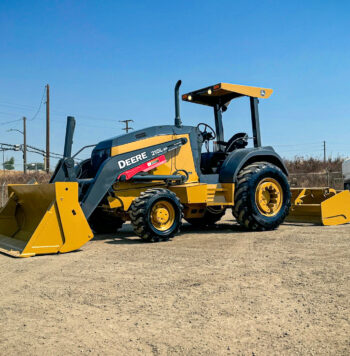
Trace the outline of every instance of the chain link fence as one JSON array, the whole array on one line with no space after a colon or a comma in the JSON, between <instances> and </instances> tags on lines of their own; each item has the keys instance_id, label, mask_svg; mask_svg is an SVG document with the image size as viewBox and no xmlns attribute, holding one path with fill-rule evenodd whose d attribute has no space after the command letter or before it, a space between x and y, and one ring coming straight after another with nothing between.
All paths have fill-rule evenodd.
<instances>
[{"instance_id":1,"label":"chain link fence","mask_svg":"<svg viewBox=\"0 0 350 356\"><path fill-rule=\"evenodd\" d=\"M0 173L0 206L3 206L6 202L8 198L8 184L23 184L36 182L41 183L46 183L50 180L51 173L47 173L43 171L37 171L29 172L25 175L21 172L17 171L13 171L1 170Z\"/></svg>"},{"instance_id":2,"label":"chain link fence","mask_svg":"<svg viewBox=\"0 0 350 356\"><path fill-rule=\"evenodd\" d=\"M315 173L289 173L289 180L291 187L330 187L335 189L340 190L344 189L344 184L343 177L341 172L319 172ZM32 179L34 179L40 183L48 182L50 176L43 172L40 174L39 172L35 174L28 174L25 178L22 173L20 176L11 174L6 175L6 174L0 177L0 206L3 206L6 202L8 197L7 188L8 184L19 183L26 183Z\"/></svg>"},{"instance_id":3,"label":"chain link fence","mask_svg":"<svg viewBox=\"0 0 350 356\"><path fill-rule=\"evenodd\" d=\"M0 196L1 198L0 202L1 206L0 204L1 207L4 206L5 202L6 202L8 197L7 190L7 183L5 182L3 182L0 187L1 192Z\"/></svg>"},{"instance_id":4,"label":"chain link fence","mask_svg":"<svg viewBox=\"0 0 350 356\"><path fill-rule=\"evenodd\" d=\"M325 171L327 172L303 173L289 173L289 180L291 187L328 187L333 188L337 190L341 190L344 189L344 182L342 172L331 172Z\"/></svg>"}]
</instances>

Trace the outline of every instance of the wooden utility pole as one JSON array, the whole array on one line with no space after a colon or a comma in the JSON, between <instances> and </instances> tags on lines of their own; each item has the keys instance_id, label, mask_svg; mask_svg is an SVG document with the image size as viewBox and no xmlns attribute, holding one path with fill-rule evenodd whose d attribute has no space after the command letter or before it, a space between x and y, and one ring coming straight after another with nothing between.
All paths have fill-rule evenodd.
<instances>
[{"instance_id":1,"label":"wooden utility pole","mask_svg":"<svg viewBox=\"0 0 350 356\"><path fill-rule=\"evenodd\" d=\"M326 141L323 141L323 145L324 157L324 163L326 163Z\"/></svg>"},{"instance_id":2,"label":"wooden utility pole","mask_svg":"<svg viewBox=\"0 0 350 356\"><path fill-rule=\"evenodd\" d=\"M47 84L46 87L46 168L46 172L49 173L50 167L50 97L49 84Z\"/></svg>"},{"instance_id":3,"label":"wooden utility pole","mask_svg":"<svg viewBox=\"0 0 350 356\"><path fill-rule=\"evenodd\" d=\"M123 128L121 129L126 131L127 134L130 131L128 130L133 130L133 128L129 126L129 122L134 122L133 120L129 119L127 120L119 120L119 122L121 122L125 123L125 128Z\"/></svg>"},{"instance_id":4,"label":"wooden utility pole","mask_svg":"<svg viewBox=\"0 0 350 356\"><path fill-rule=\"evenodd\" d=\"M26 117L23 117L23 171L25 175L27 172L27 145L26 128Z\"/></svg>"}]
</instances>

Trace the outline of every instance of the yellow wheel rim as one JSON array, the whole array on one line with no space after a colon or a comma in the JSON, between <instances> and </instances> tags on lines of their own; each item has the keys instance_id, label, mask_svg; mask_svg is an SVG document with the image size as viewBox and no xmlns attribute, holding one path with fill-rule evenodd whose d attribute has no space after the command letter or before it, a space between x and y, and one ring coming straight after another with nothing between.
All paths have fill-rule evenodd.
<instances>
[{"instance_id":1,"label":"yellow wheel rim","mask_svg":"<svg viewBox=\"0 0 350 356\"><path fill-rule=\"evenodd\" d=\"M159 201L157 201L152 208L150 216L151 218L151 222L154 228L161 231L165 231L169 229L174 223L175 219L175 210L173 206L170 202L163 200Z\"/></svg>"},{"instance_id":2,"label":"yellow wheel rim","mask_svg":"<svg viewBox=\"0 0 350 356\"><path fill-rule=\"evenodd\" d=\"M272 178L265 178L257 186L255 194L255 198L256 204L260 213L265 216L271 217L277 215L281 209L283 200L283 191L278 181Z\"/></svg>"}]
</instances>

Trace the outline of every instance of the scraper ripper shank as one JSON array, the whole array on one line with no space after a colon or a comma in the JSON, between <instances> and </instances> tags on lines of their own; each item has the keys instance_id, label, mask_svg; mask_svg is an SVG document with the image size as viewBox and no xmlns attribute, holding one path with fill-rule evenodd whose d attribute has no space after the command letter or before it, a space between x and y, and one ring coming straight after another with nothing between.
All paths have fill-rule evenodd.
<instances>
[{"instance_id":1,"label":"scraper ripper shank","mask_svg":"<svg viewBox=\"0 0 350 356\"><path fill-rule=\"evenodd\" d=\"M165 154L175 150L187 143L187 138L182 138L173 140L163 143L129 152L108 158L103 162L94 178L86 179L77 179L74 167L74 160L70 157L73 143L73 136L75 125L75 119L72 117L67 117L67 123L64 156L58 164L52 177L49 183L64 182L77 182L79 185L79 200L86 219L89 218L97 206L116 181L124 182L128 180L146 181L153 180L170 182L173 181L183 183L186 178L184 175L161 175L153 176L141 175L146 172L166 162Z\"/></svg>"}]
</instances>

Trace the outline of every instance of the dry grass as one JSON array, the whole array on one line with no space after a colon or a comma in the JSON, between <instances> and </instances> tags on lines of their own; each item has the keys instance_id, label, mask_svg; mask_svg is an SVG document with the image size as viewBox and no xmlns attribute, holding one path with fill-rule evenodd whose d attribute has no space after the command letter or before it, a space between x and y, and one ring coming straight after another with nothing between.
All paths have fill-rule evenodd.
<instances>
[{"instance_id":1,"label":"dry grass","mask_svg":"<svg viewBox=\"0 0 350 356\"><path fill-rule=\"evenodd\" d=\"M292 173L304 173L329 172L340 172L342 163L344 159L340 157L334 158L330 158L325 162L322 160L315 158L310 158L304 159L306 158L300 156L296 156L293 160L286 159L284 160L289 172Z\"/></svg>"},{"instance_id":2,"label":"dry grass","mask_svg":"<svg viewBox=\"0 0 350 356\"><path fill-rule=\"evenodd\" d=\"M344 159L340 157L330 158L325 162L322 160L315 158L305 158L297 155L293 160L284 159L284 160L290 175L289 178L292 186L305 187L331 187L337 189L343 189L343 181L341 171L341 166Z\"/></svg>"},{"instance_id":3,"label":"dry grass","mask_svg":"<svg viewBox=\"0 0 350 356\"><path fill-rule=\"evenodd\" d=\"M33 172L29 172L25 176L22 171L4 171L0 170L0 206L4 205L8 198L8 194L7 185L10 184L24 184L30 182L34 180L39 183L48 183L51 176L52 175L42 171Z\"/></svg>"},{"instance_id":4,"label":"dry grass","mask_svg":"<svg viewBox=\"0 0 350 356\"><path fill-rule=\"evenodd\" d=\"M343 189L343 184L341 172L341 166L344 159L340 157L330 158L325 162L322 160L315 158L306 158L298 156L291 160L287 159L284 160L290 175L290 181L292 186L313 187L320 187L329 186L338 189ZM0 186L4 183L8 184L19 183L26 183L34 178L39 183L47 183L49 180L51 175L41 171L35 172L28 172L26 176L20 171L0 171Z\"/></svg>"},{"instance_id":5,"label":"dry grass","mask_svg":"<svg viewBox=\"0 0 350 356\"><path fill-rule=\"evenodd\" d=\"M47 173L42 171L32 172L28 172L25 176L22 171L1 171L0 174L0 184L2 185L3 183L10 184L17 184L26 183L34 179L39 183L46 183L50 180L51 174L47 174Z\"/></svg>"}]
</instances>

